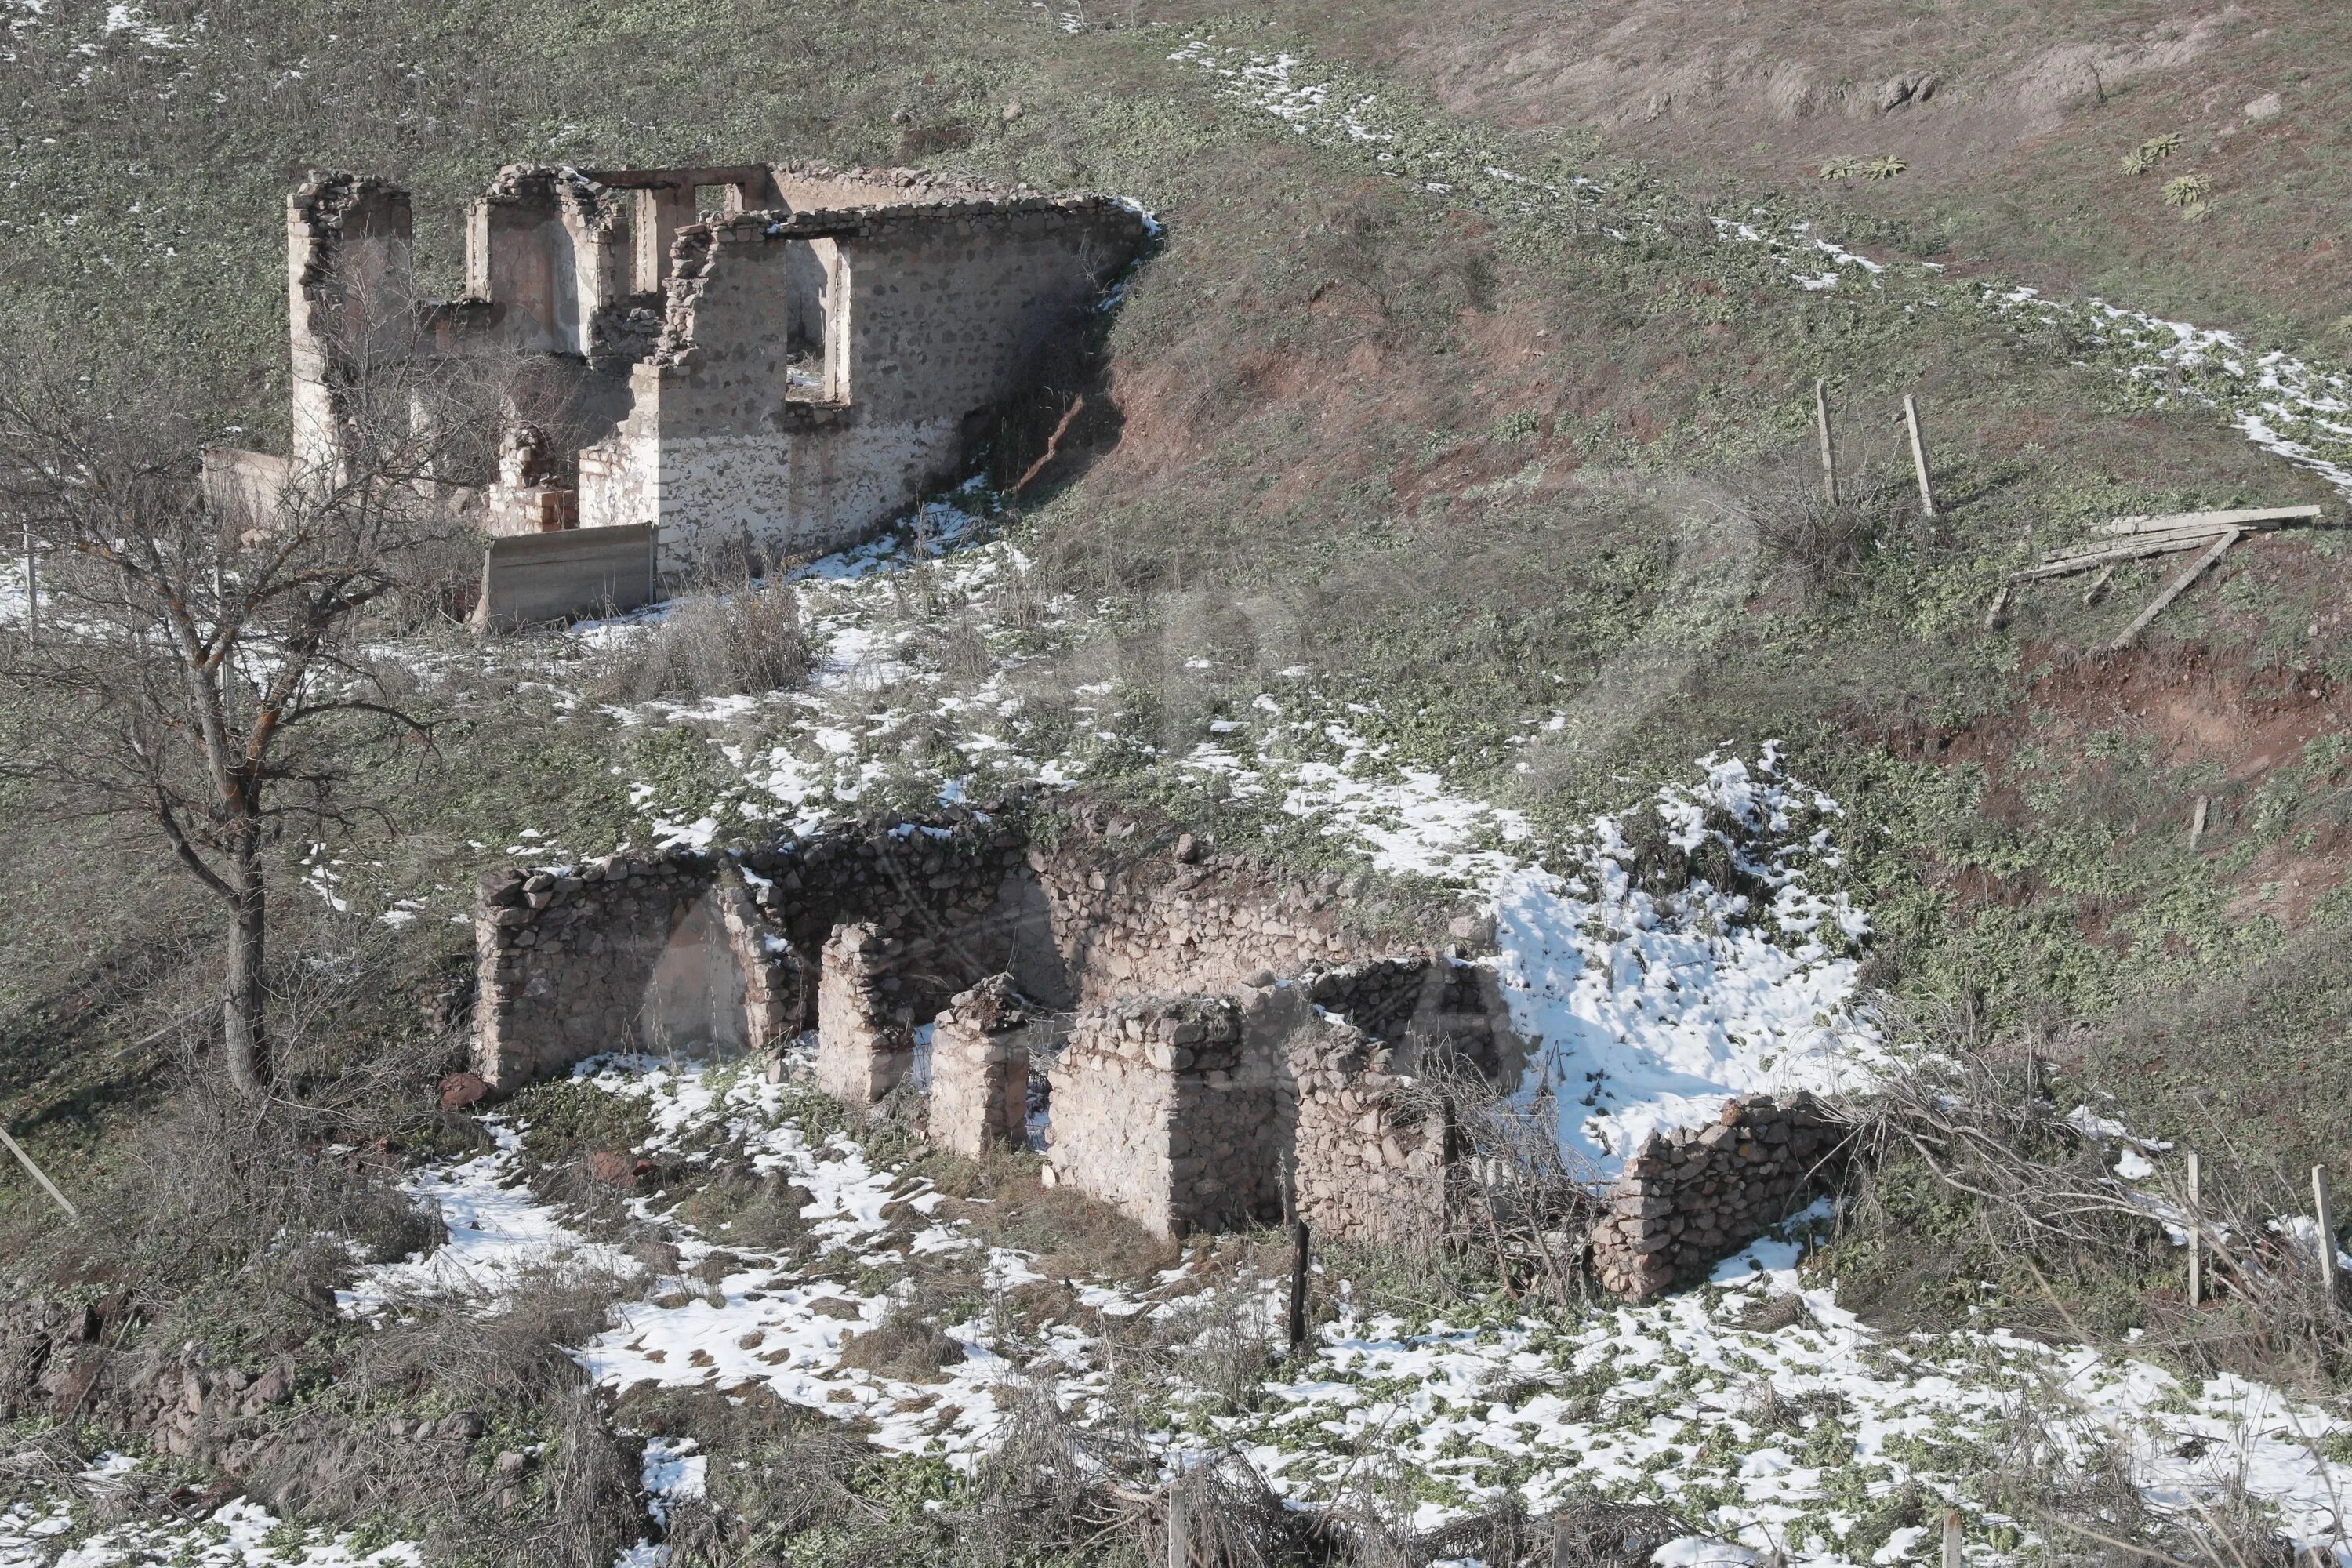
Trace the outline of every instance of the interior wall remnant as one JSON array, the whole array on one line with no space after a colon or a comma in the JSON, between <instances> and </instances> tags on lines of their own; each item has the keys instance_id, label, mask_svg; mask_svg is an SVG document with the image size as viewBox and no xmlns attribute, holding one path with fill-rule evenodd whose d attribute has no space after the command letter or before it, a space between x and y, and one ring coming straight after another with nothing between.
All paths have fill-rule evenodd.
<instances>
[{"instance_id":1,"label":"interior wall remnant","mask_svg":"<svg viewBox=\"0 0 2352 1568\"><path fill-rule=\"evenodd\" d=\"M1009 975L998 974L953 998L934 1024L926 1130L932 1141L953 1152L974 1158L995 1147L1023 1147L1026 1142L1033 1022Z\"/></svg>"},{"instance_id":2,"label":"interior wall remnant","mask_svg":"<svg viewBox=\"0 0 2352 1568\"><path fill-rule=\"evenodd\" d=\"M897 993L899 989L890 970L891 942L864 924L842 924L822 948L817 992L817 1040L814 1067L818 1087L844 1106L859 1110L876 1105L908 1077L914 1062L914 1018Z\"/></svg>"}]
</instances>

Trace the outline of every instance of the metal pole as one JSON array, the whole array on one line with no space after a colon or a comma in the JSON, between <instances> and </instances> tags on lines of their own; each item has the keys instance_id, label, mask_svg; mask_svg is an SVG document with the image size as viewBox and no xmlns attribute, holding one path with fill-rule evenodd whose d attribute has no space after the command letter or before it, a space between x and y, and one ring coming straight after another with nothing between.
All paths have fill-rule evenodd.
<instances>
[{"instance_id":1,"label":"metal pole","mask_svg":"<svg viewBox=\"0 0 2352 1568\"><path fill-rule=\"evenodd\" d=\"M2187 1151L2189 1214L2188 1301L2192 1308L2201 1303L2202 1292L2201 1172L2199 1152L2193 1148Z\"/></svg>"},{"instance_id":2,"label":"metal pole","mask_svg":"<svg viewBox=\"0 0 2352 1568\"><path fill-rule=\"evenodd\" d=\"M1288 1329L1289 1348L1294 1357L1302 1354L1307 1340L1307 1298L1310 1255L1309 1227L1303 1218L1296 1221L1293 1226L1294 1251L1289 1295Z\"/></svg>"},{"instance_id":3,"label":"metal pole","mask_svg":"<svg viewBox=\"0 0 2352 1568\"><path fill-rule=\"evenodd\" d=\"M1912 455L1914 458L1923 510L1927 516L1933 517L1937 513L1932 491L1929 468L1925 450L1919 417L1915 398L1907 394L1904 400L1905 413Z\"/></svg>"},{"instance_id":4,"label":"metal pole","mask_svg":"<svg viewBox=\"0 0 2352 1568\"><path fill-rule=\"evenodd\" d=\"M2321 1277L2324 1290L2332 1306L2336 1298L2337 1284L2336 1244L2331 1207L2327 1167L2323 1163L2313 1165L2312 1173Z\"/></svg>"},{"instance_id":5,"label":"metal pole","mask_svg":"<svg viewBox=\"0 0 2352 1568\"><path fill-rule=\"evenodd\" d=\"M1826 391L1826 378L1816 378L1816 409L1820 455L1822 468L1825 500L1834 506L1839 500L1833 442Z\"/></svg>"}]
</instances>

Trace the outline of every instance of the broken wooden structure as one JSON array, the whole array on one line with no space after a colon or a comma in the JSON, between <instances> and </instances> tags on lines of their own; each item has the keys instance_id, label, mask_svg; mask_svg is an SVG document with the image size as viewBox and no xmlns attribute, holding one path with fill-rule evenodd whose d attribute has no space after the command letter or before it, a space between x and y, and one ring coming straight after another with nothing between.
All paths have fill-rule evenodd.
<instances>
[{"instance_id":1,"label":"broken wooden structure","mask_svg":"<svg viewBox=\"0 0 2352 1568\"><path fill-rule=\"evenodd\" d=\"M2164 609L2248 533L2317 522L2324 510L2317 504L2286 507L2245 509L2120 518L2100 526L2098 541L2046 553L2040 563L2010 574L1996 594L1986 616L1986 630L1997 629L2004 619L2013 591L2021 584L2091 572L2098 574L2083 599L2086 605L2098 598L2120 566L2138 560L2194 550L2201 552L2189 566L2171 579L2110 645L2110 652L2127 648Z\"/></svg>"}]
</instances>

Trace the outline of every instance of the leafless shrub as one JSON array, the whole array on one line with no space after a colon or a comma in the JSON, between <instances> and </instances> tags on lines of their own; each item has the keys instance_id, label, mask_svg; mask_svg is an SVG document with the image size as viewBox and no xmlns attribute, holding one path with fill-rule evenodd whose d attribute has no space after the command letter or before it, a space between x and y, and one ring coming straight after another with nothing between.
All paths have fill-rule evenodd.
<instances>
[{"instance_id":1,"label":"leafless shrub","mask_svg":"<svg viewBox=\"0 0 2352 1568\"><path fill-rule=\"evenodd\" d=\"M2077 1269L2104 1268L2129 1278L2176 1267L2158 1218L2196 1226L2208 1261L2205 1303L2193 1305L2167 1291L2147 1298L2151 1321L2135 1345L2140 1352L2162 1348L2210 1371L2232 1371L2274 1383L2299 1379L2326 1384L2352 1362L2352 1321L2321 1286L2316 1251L2278 1230L2273 1222L2300 1213L2305 1200L2300 1184L2215 1127L2207 1151L2200 1194L2192 1211L2182 1161L2168 1158L2154 1177L2128 1184L2107 1169L2113 1146L2088 1132L2043 1092L2037 1071L2003 1071L1973 1056L1944 1068L1919 1070L1846 1111L1853 1150L1865 1168L1896 1159L1915 1159L1946 1187L1972 1200L1991 1246L2027 1268L2065 1331L2085 1340L2097 1339L2070 1310L2033 1259L2064 1257Z\"/></svg>"},{"instance_id":2,"label":"leafless shrub","mask_svg":"<svg viewBox=\"0 0 2352 1568\"><path fill-rule=\"evenodd\" d=\"M632 649L599 689L606 701L668 697L690 700L796 689L804 684L816 661L814 646L801 625L795 595L788 584L776 584L725 593L702 592L677 601L641 647Z\"/></svg>"},{"instance_id":3,"label":"leafless shrub","mask_svg":"<svg viewBox=\"0 0 2352 1568\"><path fill-rule=\"evenodd\" d=\"M372 1258L399 1258L437 1240L438 1223L398 1190L387 1164L329 1145L319 1121L280 1102L249 1100L205 1077L199 1077L117 1147L112 1184L85 1204L80 1223L53 1231L33 1260L58 1277L113 1280L135 1294L143 1316L206 1319L232 1334L316 1330L334 1320L333 1289L347 1273L353 1250Z\"/></svg>"},{"instance_id":4,"label":"leafless shrub","mask_svg":"<svg viewBox=\"0 0 2352 1568\"><path fill-rule=\"evenodd\" d=\"M1817 485L1793 475L1754 494L1743 510L1765 555L1786 573L1800 594L1809 600L1841 602L1857 597L1867 584L1870 551L1895 533L1914 512L1906 491L1899 483L1873 484L1865 468L1843 485L1841 499L1832 502Z\"/></svg>"},{"instance_id":5,"label":"leafless shrub","mask_svg":"<svg viewBox=\"0 0 2352 1568\"><path fill-rule=\"evenodd\" d=\"M1450 1245L1484 1255L1514 1299L1564 1305L1584 1298L1591 1231L1600 1216L1591 1173L1573 1169L1559 1146L1556 1107L1548 1090L1523 1103L1507 1095L1492 1079L1460 1059L1439 1041L1419 1046L1420 1071L1410 1092L1427 1116L1441 1120L1449 1143L1446 1236Z\"/></svg>"}]
</instances>

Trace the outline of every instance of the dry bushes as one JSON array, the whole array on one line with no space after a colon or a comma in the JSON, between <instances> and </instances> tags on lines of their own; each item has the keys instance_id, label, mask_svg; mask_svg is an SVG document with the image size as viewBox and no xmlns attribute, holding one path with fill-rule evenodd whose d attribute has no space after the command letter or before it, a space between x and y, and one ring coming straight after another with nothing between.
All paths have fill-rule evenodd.
<instances>
[{"instance_id":1,"label":"dry bushes","mask_svg":"<svg viewBox=\"0 0 2352 1568\"><path fill-rule=\"evenodd\" d=\"M678 599L643 643L628 650L599 687L599 698L610 701L667 698L690 700L798 689L804 685L817 660L814 648L802 626L793 592L786 584L745 587L730 593L703 592Z\"/></svg>"},{"instance_id":2,"label":"dry bushes","mask_svg":"<svg viewBox=\"0 0 2352 1568\"><path fill-rule=\"evenodd\" d=\"M1520 1102L1437 1041L1419 1042L1420 1074L1408 1091L1425 1117L1444 1127L1452 1157L1448 1163L1445 1238L1450 1248L1475 1255L1514 1300L1567 1306L1590 1293L1586 1265L1591 1234L1601 1213L1591 1193L1593 1173L1571 1168L1558 1142L1558 1109L1548 1091Z\"/></svg>"},{"instance_id":3,"label":"dry bushes","mask_svg":"<svg viewBox=\"0 0 2352 1568\"><path fill-rule=\"evenodd\" d=\"M2273 1384L2334 1385L2352 1373L2352 1317L2321 1288L2315 1254L2273 1224L2307 1209L2308 1187L2214 1127L2206 1147L2197 1225L2205 1241L2207 1300L2193 1306L2185 1300L2185 1250L2168 1238L2158 1215L2185 1226L2191 1212L2180 1158L2160 1152L2154 1175L2127 1182L2108 1169L2118 1145L2090 1134L2046 1092L2046 1069L2035 1061L2003 1068L1970 1057L1944 1068L1919 1071L1846 1112L1864 1182L1837 1243L1845 1259L1866 1265L1851 1299L1931 1310L1937 1300L1981 1300L1979 1280L1993 1279L2011 1300L2009 1313L2049 1332L2095 1343L2116 1342L2133 1330L2136 1352L2167 1352L2205 1373L2231 1372Z\"/></svg>"},{"instance_id":4,"label":"dry bushes","mask_svg":"<svg viewBox=\"0 0 2352 1568\"><path fill-rule=\"evenodd\" d=\"M872 1329L847 1337L840 1353L838 1364L907 1382L937 1382L941 1369L965 1360L963 1346L944 1332L941 1320L946 1314L946 1305L935 1295L919 1289L913 1295L893 1305L882 1321Z\"/></svg>"},{"instance_id":5,"label":"dry bushes","mask_svg":"<svg viewBox=\"0 0 2352 1568\"><path fill-rule=\"evenodd\" d=\"M372 1259L400 1258L438 1241L440 1226L394 1185L395 1170L384 1159L335 1147L319 1119L275 1101L246 1101L205 1077L191 1079L178 1098L118 1146L113 1184L85 1205L81 1223L50 1232L27 1262L54 1279L110 1282L131 1293L137 1316L169 1323L176 1332L226 1343L300 1338L335 1321L333 1292L357 1255Z\"/></svg>"}]
</instances>

